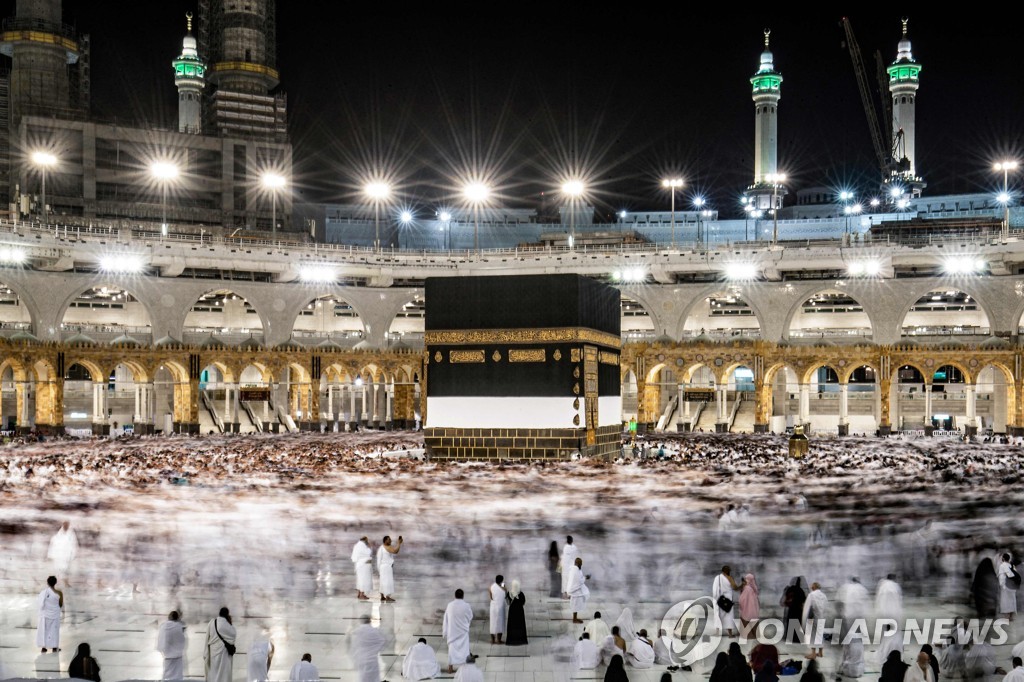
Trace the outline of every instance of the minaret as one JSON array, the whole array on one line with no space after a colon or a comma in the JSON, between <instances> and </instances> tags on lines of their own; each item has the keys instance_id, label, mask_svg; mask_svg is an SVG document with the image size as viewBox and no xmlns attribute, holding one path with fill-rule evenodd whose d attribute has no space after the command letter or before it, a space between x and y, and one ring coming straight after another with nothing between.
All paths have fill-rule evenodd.
<instances>
[{"instance_id":1,"label":"minaret","mask_svg":"<svg viewBox=\"0 0 1024 682\"><path fill-rule=\"evenodd\" d=\"M784 78L774 67L773 55L770 49L770 30L764 29L764 50L761 55L758 71L749 79L752 86L752 98L755 104L755 126L754 181L747 194L754 206L761 211L778 206L785 193L778 176L778 103L781 98L781 84Z\"/></svg>"},{"instance_id":2,"label":"minaret","mask_svg":"<svg viewBox=\"0 0 1024 682\"><path fill-rule=\"evenodd\" d=\"M175 82L179 95L179 132L199 135L202 131L202 98L205 85L205 65L198 53L196 39L192 34L192 13L186 13L187 27L187 34L183 40L183 47L180 56L172 62L175 73Z\"/></svg>"},{"instance_id":3,"label":"minaret","mask_svg":"<svg viewBox=\"0 0 1024 682\"><path fill-rule=\"evenodd\" d=\"M896 164L892 181L904 183L912 195L919 196L924 184L919 175L915 160L916 142L915 126L916 116L916 93L919 87L919 76L922 66L914 60L907 32L908 21L905 17L902 21L902 38L898 45L898 53L896 59L887 69L889 77L889 89L892 96L892 126L893 156Z\"/></svg>"},{"instance_id":4,"label":"minaret","mask_svg":"<svg viewBox=\"0 0 1024 682\"><path fill-rule=\"evenodd\" d=\"M766 176L777 174L777 142L778 128L777 109L781 94L782 75L774 69L773 55L769 48L770 30L765 29L764 34L764 50L761 55L759 70L750 80L752 87L752 97L755 104L755 152L754 185L766 183Z\"/></svg>"}]
</instances>

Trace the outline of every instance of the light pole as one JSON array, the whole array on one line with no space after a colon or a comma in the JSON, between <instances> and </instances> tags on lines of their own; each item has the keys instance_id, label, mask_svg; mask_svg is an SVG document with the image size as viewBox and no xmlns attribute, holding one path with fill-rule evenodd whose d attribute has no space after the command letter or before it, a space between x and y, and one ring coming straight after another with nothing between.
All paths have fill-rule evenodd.
<instances>
[{"instance_id":1,"label":"light pole","mask_svg":"<svg viewBox=\"0 0 1024 682\"><path fill-rule=\"evenodd\" d=\"M401 225L407 228L412 222L414 217L411 211L407 210L404 210L400 213L399 218ZM401 233L399 231L398 240L398 248L401 249L401 245L400 238Z\"/></svg>"},{"instance_id":2,"label":"light pole","mask_svg":"<svg viewBox=\"0 0 1024 682\"><path fill-rule=\"evenodd\" d=\"M701 243L701 220L702 210L701 210L705 203L704 197L699 196L693 199L693 204L697 210L697 221L696 240L699 247Z\"/></svg>"},{"instance_id":3,"label":"light pole","mask_svg":"<svg viewBox=\"0 0 1024 682\"><path fill-rule=\"evenodd\" d=\"M849 217L851 210L849 202L854 198L854 193L844 190L839 193L839 198L843 208L843 212L846 217L845 232L849 235Z\"/></svg>"},{"instance_id":4,"label":"light pole","mask_svg":"<svg viewBox=\"0 0 1024 682\"><path fill-rule=\"evenodd\" d=\"M32 162L40 169L41 179L42 225L47 225L48 214L46 196L46 182L48 169L56 164L58 160L54 154L43 151L36 151L31 156Z\"/></svg>"},{"instance_id":5,"label":"light pole","mask_svg":"<svg viewBox=\"0 0 1024 682\"><path fill-rule=\"evenodd\" d=\"M585 191L585 185L582 180L575 179L564 182L561 188L562 193L569 197L570 205L570 229L569 248L575 248L575 219L576 203L580 197L582 197Z\"/></svg>"},{"instance_id":6,"label":"light pole","mask_svg":"<svg viewBox=\"0 0 1024 682\"><path fill-rule=\"evenodd\" d=\"M771 174L766 174L765 179L772 184L772 209L774 221L773 224L773 244L777 244L778 240L778 201L777 199L779 186L786 181L786 175L781 173L775 173Z\"/></svg>"},{"instance_id":7,"label":"light pole","mask_svg":"<svg viewBox=\"0 0 1024 682\"><path fill-rule=\"evenodd\" d=\"M464 186L463 191L463 195L470 204L473 210L474 222L474 249L478 254L480 253L479 240L479 206L489 198L491 190L486 184L479 182L473 182Z\"/></svg>"},{"instance_id":8,"label":"light pole","mask_svg":"<svg viewBox=\"0 0 1024 682\"><path fill-rule=\"evenodd\" d=\"M162 213L161 236L167 236L168 232L167 209L167 188L168 184L179 176L179 169L177 165L171 162L156 162L150 165L151 175L157 180L161 187L161 199Z\"/></svg>"},{"instance_id":9,"label":"light pole","mask_svg":"<svg viewBox=\"0 0 1024 682\"><path fill-rule=\"evenodd\" d=\"M381 202L389 197L391 192L391 187L385 182L372 182L364 185L364 192L373 202L375 210L375 237L374 248L379 253L381 249L379 226L379 210Z\"/></svg>"},{"instance_id":10,"label":"light pole","mask_svg":"<svg viewBox=\"0 0 1024 682\"><path fill-rule=\"evenodd\" d=\"M996 163L993 167L995 171L1002 171L1004 176L1003 190L998 199L1004 206L1003 237L1004 239L1009 237L1009 206L1010 198L1008 190L1008 175L1009 171L1018 169L1018 162L1013 160L1009 160Z\"/></svg>"},{"instance_id":11,"label":"light pole","mask_svg":"<svg viewBox=\"0 0 1024 682\"><path fill-rule=\"evenodd\" d=\"M267 172L262 175L261 182L264 188L271 193L272 199L272 238L276 240L276 200L278 191L284 187L286 183L286 178L278 173Z\"/></svg>"},{"instance_id":12,"label":"light pole","mask_svg":"<svg viewBox=\"0 0 1024 682\"><path fill-rule=\"evenodd\" d=\"M675 195L676 189L684 186L684 181L680 178L667 178L662 180L662 186L670 190L671 196L671 245L674 249L675 243Z\"/></svg>"},{"instance_id":13,"label":"light pole","mask_svg":"<svg viewBox=\"0 0 1024 682\"><path fill-rule=\"evenodd\" d=\"M450 223L452 219L451 213L447 211L442 211L438 216L440 220L445 225L440 228L445 232L444 243L445 249L450 251Z\"/></svg>"}]
</instances>

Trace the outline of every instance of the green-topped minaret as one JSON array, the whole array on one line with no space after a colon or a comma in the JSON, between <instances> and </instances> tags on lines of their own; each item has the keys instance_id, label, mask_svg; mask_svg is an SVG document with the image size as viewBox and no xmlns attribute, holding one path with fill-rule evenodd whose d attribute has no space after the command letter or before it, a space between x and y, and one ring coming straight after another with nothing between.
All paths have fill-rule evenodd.
<instances>
[{"instance_id":1,"label":"green-topped minaret","mask_svg":"<svg viewBox=\"0 0 1024 682\"><path fill-rule=\"evenodd\" d=\"M197 50L197 40L192 34L192 14L186 13L187 34L183 40L182 52L172 63L175 74L175 81L179 94L179 132L198 135L202 133L202 104L206 67Z\"/></svg>"},{"instance_id":2,"label":"green-topped minaret","mask_svg":"<svg viewBox=\"0 0 1024 682\"><path fill-rule=\"evenodd\" d=\"M770 49L770 29L764 29L764 47L757 72L749 79L752 87L752 98L755 104L755 126L754 181L747 193L752 205L759 210L774 210L778 208L785 191L781 184L778 168L778 103L781 97L782 74L775 69L773 54Z\"/></svg>"},{"instance_id":3,"label":"green-topped minaret","mask_svg":"<svg viewBox=\"0 0 1024 682\"><path fill-rule=\"evenodd\" d=\"M915 157L916 147L916 93L919 87L919 75L923 65L914 60L907 28L908 21L905 17L902 21L902 37L898 45L898 53L896 59L887 69L889 80L889 88L892 98L892 126L893 156L896 164L891 181L902 183L905 190L918 197L925 184L920 176Z\"/></svg>"}]
</instances>

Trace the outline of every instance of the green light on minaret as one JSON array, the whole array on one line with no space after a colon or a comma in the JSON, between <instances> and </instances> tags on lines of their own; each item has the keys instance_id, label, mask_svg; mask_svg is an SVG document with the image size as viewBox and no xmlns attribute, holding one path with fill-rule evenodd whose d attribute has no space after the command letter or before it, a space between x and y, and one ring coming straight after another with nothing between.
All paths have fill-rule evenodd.
<instances>
[{"instance_id":1,"label":"green light on minaret","mask_svg":"<svg viewBox=\"0 0 1024 682\"><path fill-rule=\"evenodd\" d=\"M205 64L198 55L196 41L191 32L191 14L186 14L188 34L184 40L182 52L177 59L172 61L175 73L175 80L179 83L193 81L195 85L202 88L205 75Z\"/></svg>"},{"instance_id":2,"label":"green light on minaret","mask_svg":"<svg viewBox=\"0 0 1024 682\"><path fill-rule=\"evenodd\" d=\"M918 64L908 64L898 63L886 68L890 78L890 82L905 81L915 82L919 80L919 74L922 67Z\"/></svg>"}]
</instances>

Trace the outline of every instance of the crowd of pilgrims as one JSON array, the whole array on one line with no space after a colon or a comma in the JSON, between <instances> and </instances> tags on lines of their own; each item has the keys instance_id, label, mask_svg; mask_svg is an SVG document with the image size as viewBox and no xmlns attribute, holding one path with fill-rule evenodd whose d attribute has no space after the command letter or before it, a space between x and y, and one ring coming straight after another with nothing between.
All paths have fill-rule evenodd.
<instances>
[{"instance_id":1,"label":"crowd of pilgrims","mask_svg":"<svg viewBox=\"0 0 1024 682\"><path fill-rule=\"evenodd\" d=\"M231 479L254 480L254 476L281 483L354 471L376 473L447 469L465 465L452 462L433 462L423 455L423 438L420 432L368 432L352 434L268 434L189 436L126 436L115 438L37 440L17 439L0 448L0 488L73 484L143 487L162 484L219 484ZM739 434L702 434L687 436L673 434L650 441L625 441L620 456L609 463L603 460L538 461L520 466L571 471L579 467L627 466L642 469L707 472L710 478L754 475L762 480L797 476L808 479L849 477L861 483L900 479L903 483L929 483L1013 486L1024 474L1019 448L1013 446L924 439L913 441L853 438L813 439L810 456L794 462L789 456L786 436Z\"/></svg>"}]
</instances>

